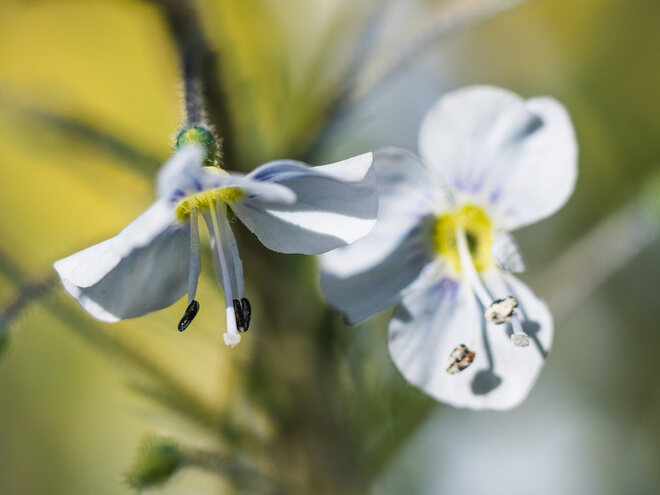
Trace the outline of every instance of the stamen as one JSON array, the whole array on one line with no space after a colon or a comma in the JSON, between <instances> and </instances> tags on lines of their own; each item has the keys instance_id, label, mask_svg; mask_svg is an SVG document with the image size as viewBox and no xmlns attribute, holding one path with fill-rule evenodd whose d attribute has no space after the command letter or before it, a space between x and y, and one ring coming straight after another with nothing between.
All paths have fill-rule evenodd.
<instances>
[{"instance_id":1,"label":"stamen","mask_svg":"<svg viewBox=\"0 0 660 495\"><path fill-rule=\"evenodd\" d=\"M519 347L526 347L530 344L528 335L524 331L522 325L517 316L516 311L518 304L517 299L511 296L507 296L496 300L486 309L485 314L486 319L496 324L501 324L510 321L513 328L511 339L514 344Z\"/></svg>"},{"instance_id":2,"label":"stamen","mask_svg":"<svg viewBox=\"0 0 660 495\"><path fill-rule=\"evenodd\" d=\"M505 296L505 297L495 300L486 310L484 315L486 319L496 324L501 324L509 321L514 314L518 305L518 301L513 296Z\"/></svg>"},{"instance_id":3,"label":"stamen","mask_svg":"<svg viewBox=\"0 0 660 495\"><path fill-rule=\"evenodd\" d=\"M456 374L470 366L475 359L476 353L472 351L465 345L461 344L452 351L445 365L445 370L450 374Z\"/></svg>"},{"instance_id":4,"label":"stamen","mask_svg":"<svg viewBox=\"0 0 660 495\"><path fill-rule=\"evenodd\" d=\"M198 225L198 212L196 208L192 208L190 211L189 226L190 224L190 237L191 241L190 248L189 276L188 281L188 303L191 304L195 297L198 284L198 280L201 268Z\"/></svg>"},{"instance_id":5,"label":"stamen","mask_svg":"<svg viewBox=\"0 0 660 495\"><path fill-rule=\"evenodd\" d=\"M244 297L244 298L241 299L243 318L245 328L244 332L248 330L251 319L251 305L248 299Z\"/></svg>"},{"instance_id":6,"label":"stamen","mask_svg":"<svg viewBox=\"0 0 660 495\"><path fill-rule=\"evenodd\" d=\"M514 332L511 337L512 342L518 347L528 347L530 344L529 338L526 333L522 332Z\"/></svg>"},{"instance_id":7,"label":"stamen","mask_svg":"<svg viewBox=\"0 0 660 495\"><path fill-rule=\"evenodd\" d=\"M243 333L248 330L251 316L251 307L249 302L246 297L239 300L234 298L233 303L237 329L239 333Z\"/></svg>"},{"instance_id":8,"label":"stamen","mask_svg":"<svg viewBox=\"0 0 660 495\"><path fill-rule=\"evenodd\" d=\"M468 247L464 229L458 228L456 232L456 239L458 252L461 266L461 270L465 275L468 282L484 307L488 307L493 299L488 290L483 284L473 263L471 255Z\"/></svg>"},{"instance_id":9,"label":"stamen","mask_svg":"<svg viewBox=\"0 0 660 495\"><path fill-rule=\"evenodd\" d=\"M219 259L223 281L223 287L225 296L227 328L227 332L223 335L226 345L233 347L239 343L241 338L237 331L236 318L233 301L231 285L226 261L222 247L222 241L219 229L217 215L215 208L211 207L210 211Z\"/></svg>"},{"instance_id":10,"label":"stamen","mask_svg":"<svg viewBox=\"0 0 660 495\"><path fill-rule=\"evenodd\" d=\"M522 325L517 316L515 314L511 321L514 332L513 330L511 337L512 342L518 347L527 347L531 344L528 336L526 332L524 332Z\"/></svg>"},{"instance_id":11,"label":"stamen","mask_svg":"<svg viewBox=\"0 0 660 495\"><path fill-rule=\"evenodd\" d=\"M200 305L197 301L193 299L188 306L183 316L178 324L178 329L181 333L188 327L198 313Z\"/></svg>"}]
</instances>

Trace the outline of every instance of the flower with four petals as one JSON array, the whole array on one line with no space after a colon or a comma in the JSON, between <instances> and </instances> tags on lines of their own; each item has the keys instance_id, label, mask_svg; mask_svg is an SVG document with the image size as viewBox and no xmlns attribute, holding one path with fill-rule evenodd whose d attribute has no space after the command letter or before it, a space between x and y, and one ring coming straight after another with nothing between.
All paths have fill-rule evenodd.
<instances>
[{"instance_id":1,"label":"flower with four petals","mask_svg":"<svg viewBox=\"0 0 660 495\"><path fill-rule=\"evenodd\" d=\"M510 232L550 216L564 204L573 191L577 173L577 147L573 127L565 108L551 97L524 99L504 89L482 86L459 89L441 98L429 111L420 129L419 144L422 159L400 149L384 149L373 155L379 190L379 208L377 225L365 238L321 256L321 286L329 302L345 314L350 323L358 322L393 305L397 305L389 325L389 352L395 364L408 381L434 398L459 407L505 409L516 406L527 396L547 356L553 337L553 320L545 304L524 284L508 272L524 271L522 258Z\"/></svg>"}]
</instances>

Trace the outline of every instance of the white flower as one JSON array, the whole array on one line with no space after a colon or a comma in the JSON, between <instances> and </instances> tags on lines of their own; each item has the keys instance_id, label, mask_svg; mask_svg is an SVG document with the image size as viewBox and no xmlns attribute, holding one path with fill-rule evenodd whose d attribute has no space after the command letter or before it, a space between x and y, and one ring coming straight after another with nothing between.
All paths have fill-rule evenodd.
<instances>
[{"instance_id":1,"label":"white flower","mask_svg":"<svg viewBox=\"0 0 660 495\"><path fill-rule=\"evenodd\" d=\"M553 323L547 307L529 288L507 272L524 271L523 260L509 231L535 222L557 211L572 193L577 173L577 148L572 124L563 106L549 97L525 100L503 89L479 86L461 89L444 96L431 108L421 127L419 141L422 161L404 150L388 149L375 152L374 163L379 186L379 220L373 231L358 242L321 256L321 283L328 300L354 323L398 303L389 327L390 356L406 379L432 397L459 407L503 409L514 407L527 397L552 343Z\"/></svg>"},{"instance_id":2,"label":"white flower","mask_svg":"<svg viewBox=\"0 0 660 495\"><path fill-rule=\"evenodd\" d=\"M232 347L240 341L240 335L249 325L251 310L244 292L243 269L236 242L227 218L228 204L238 218L270 249L284 253L319 254L355 241L370 231L375 223L378 200L372 153L368 153L337 163L316 167L289 160L274 161L261 166L246 176L228 173L216 167L201 165L208 163L206 149L193 144L183 146L161 169L157 178L157 200L146 211L114 237L56 262L55 267L66 290L95 318L108 322L135 317L169 306L188 293L188 307L179 325L180 330L185 329L200 308L195 296L200 269L198 218L203 217L210 235L217 277L224 290L227 322L225 342Z\"/></svg>"}]
</instances>

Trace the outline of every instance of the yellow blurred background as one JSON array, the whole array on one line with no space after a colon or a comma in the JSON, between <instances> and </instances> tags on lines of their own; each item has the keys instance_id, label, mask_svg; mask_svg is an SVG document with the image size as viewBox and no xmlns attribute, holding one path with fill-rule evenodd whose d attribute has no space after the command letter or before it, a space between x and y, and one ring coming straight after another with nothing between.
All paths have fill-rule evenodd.
<instances>
[{"instance_id":1,"label":"yellow blurred background","mask_svg":"<svg viewBox=\"0 0 660 495\"><path fill-rule=\"evenodd\" d=\"M383 11L382 23L372 59L357 67L367 74L414 35L416 27L452 1L245 0L195 2L209 43L218 56L232 131L233 162L226 168L247 170L269 159L305 156L322 163L391 144L415 151L417 127L428 106L445 91L464 84L487 83L508 87L526 96L550 94L565 102L574 119L581 147L580 179L574 198L558 215L519 236L531 269L525 280L539 282L538 293L551 301L563 288L543 284L555 261L614 211L640 198L644 185L657 176L660 159L660 3L647 0L535 0L434 43L367 98L357 102L310 156L306 151L330 114L334 95L342 89L352 55L368 16ZM116 233L151 203L154 173L168 155L184 115L177 49L157 2L130 0L1 0L0 13L0 301L10 302L24 284L50 276L53 261ZM58 291L31 305L11 327L11 343L0 364L0 494L119 494L133 491L121 481L142 435L153 431L212 448L223 442L135 391L143 372L131 370L119 348L139 352L202 399L211 411L253 414L243 372L258 356L298 388L315 372L304 327L283 338L273 328L286 326L290 314L300 314L300 322L314 322L324 311L315 287L314 262L298 257L273 256L252 245L242 251L248 285L258 310L282 290L288 302L281 315L259 314L246 343L233 350L224 346L222 296L205 257L199 299L208 303L191 329L182 334L174 330L183 310L182 303L142 318L109 325L95 323ZM422 434L414 435L372 485L373 493L446 493L453 473L491 476L491 493L657 493L660 438L659 348L657 295L660 270L657 236L651 246L633 254L560 319L553 354L529 402L508 416L469 413L438 406ZM198 470L182 470L161 493L226 493L229 489L220 477ZM399 380L385 359L385 320L377 319L358 329L339 329L340 340L352 339L355 332L369 332L379 355L365 364L366 372ZM471 432L470 458L439 450L449 426ZM529 458L539 458L538 477L504 475ZM273 434L271 421L250 416L245 419L267 439ZM86 334L109 335L116 348L100 345ZM582 470L561 470L575 452ZM551 443L561 431L576 432L565 442ZM284 394L279 399L293 408L298 397ZM480 493L476 480L461 493ZM239 232L239 242L250 245L249 233ZM657 232L657 216L643 227ZM511 463L495 459L503 450ZM534 445L518 440L529 433ZM269 331L279 337L263 344ZM514 437L516 449L502 448ZM543 454L544 445L553 445L551 454ZM356 439L356 457L364 446Z\"/></svg>"}]
</instances>

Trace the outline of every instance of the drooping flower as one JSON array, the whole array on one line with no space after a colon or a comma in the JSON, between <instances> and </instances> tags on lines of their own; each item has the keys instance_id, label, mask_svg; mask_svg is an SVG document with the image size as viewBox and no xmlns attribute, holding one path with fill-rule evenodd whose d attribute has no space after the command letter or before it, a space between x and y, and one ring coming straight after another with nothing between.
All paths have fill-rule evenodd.
<instances>
[{"instance_id":1,"label":"drooping flower","mask_svg":"<svg viewBox=\"0 0 660 495\"><path fill-rule=\"evenodd\" d=\"M510 232L546 217L558 210L572 193L577 174L577 147L572 125L563 105L548 97L525 100L508 91L494 87L478 86L457 90L441 98L427 114L418 137L422 160L399 148L376 151L374 161L379 189L379 209L377 226L361 240L321 256L321 286L330 303L344 313L353 324L398 303L389 325L389 352L405 379L436 399L459 407L505 409L516 406L528 395L550 348L553 335L553 320L546 306L528 287L509 273L524 271L523 259Z\"/></svg>"},{"instance_id":2,"label":"drooping flower","mask_svg":"<svg viewBox=\"0 0 660 495\"><path fill-rule=\"evenodd\" d=\"M251 315L250 303L245 296L242 263L227 215L229 208L269 249L284 253L319 254L353 242L368 233L375 225L378 201L372 153L368 153L336 163L315 167L291 160L279 160L262 165L247 175L231 174L214 165L216 148L212 133L201 127L192 127L183 131L177 141L178 150L158 173L156 184L157 199L146 211L114 237L56 262L54 266L65 288L87 312L99 320L110 322L137 317L169 306L188 293L188 306L179 324L179 330L184 330L196 315L200 305L195 298L201 265L198 228L199 216L203 217L210 235L216 274L225 294L226 324L225 343L233 347L240 341L240 334L248 329Z\"/></svg>"}]
</instances>

